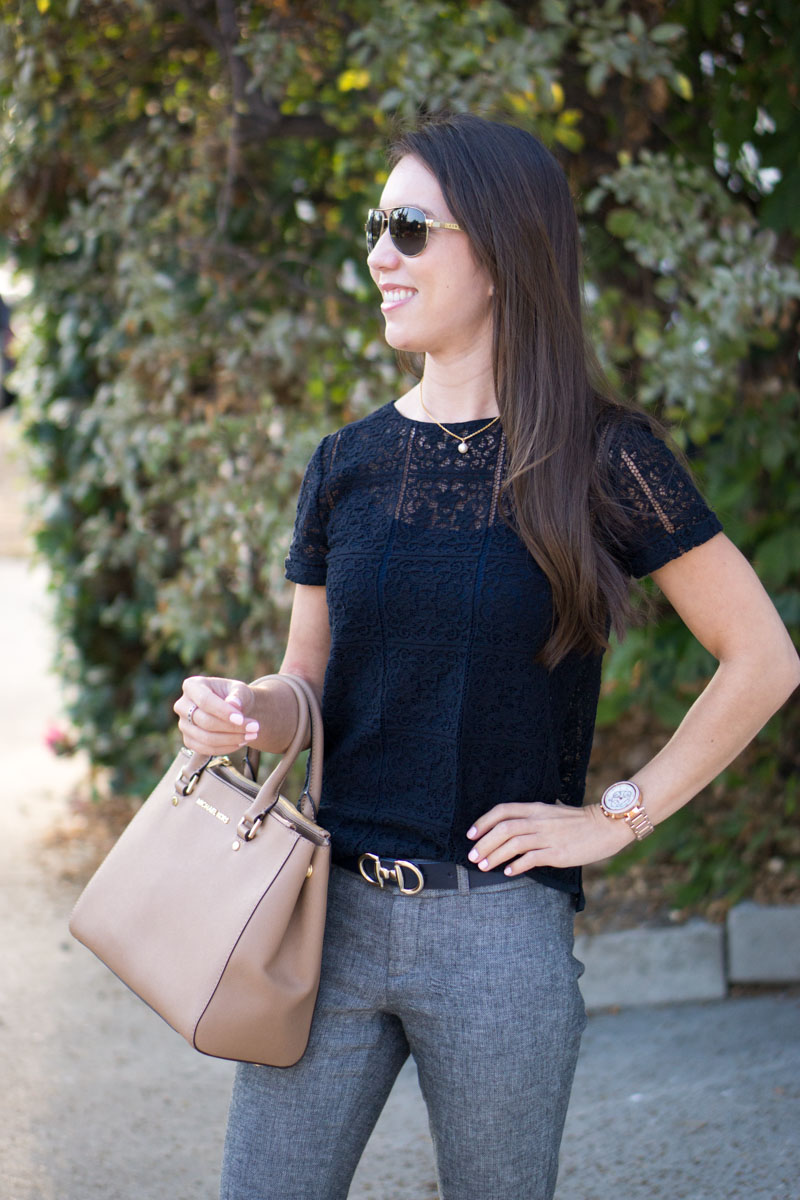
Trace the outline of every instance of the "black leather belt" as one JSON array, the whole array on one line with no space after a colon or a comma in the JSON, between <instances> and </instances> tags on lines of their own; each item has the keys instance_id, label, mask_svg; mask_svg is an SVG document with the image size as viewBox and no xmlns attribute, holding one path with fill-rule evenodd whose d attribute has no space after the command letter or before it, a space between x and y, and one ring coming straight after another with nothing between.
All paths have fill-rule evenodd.
<instances>
[{"instance_id":1,"label":"black leather belt","mask_svg":"<svg viewBox=\"0 0 800 1200\"><path fill-rule=\"evenodd\" d=\"M386 859L370 852L357 856L334 858L335 864L358 874L369 884L382 888L391 883L404 895L416 895L425 888L436 890L457 890L459 886L459 874L457 864L444 862L418 863L402 859ZM501 872L483 872L475 868L466 869L470 889L505 882L506 878Z\"/></svg>"}]
</instances>

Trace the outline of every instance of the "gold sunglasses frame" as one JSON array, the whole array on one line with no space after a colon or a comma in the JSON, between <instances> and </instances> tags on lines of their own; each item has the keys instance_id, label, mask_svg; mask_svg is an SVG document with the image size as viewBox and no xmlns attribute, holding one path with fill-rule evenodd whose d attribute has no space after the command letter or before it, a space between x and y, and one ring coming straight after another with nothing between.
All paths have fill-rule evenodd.
<instances>
[{"instance_id":1,"label":"gold sunglasses frame","mask_svg":"<svg viewBox=\"0 0 800 1200\"><path fill-rule=\"evenodd\" d=\"M390 218L392 214L402 209L413 210L417 206L400 205L388 210L377 208L369 209L365 226L365 235L367 239L368 254L372 252L380 239L389 228ZM426 231L425 241L421 249L412 254L405 252L392 240L393 245L397 251L405 257L417 257L424 251L428 243L428 232L432 229L443 229L464 232L463 228L456 223L439 221L427 217L422 209L415 209L423 214ZM371 248L369 245L369 228L371 219L374 214L380 214L382 218L382 224L381 231Z\"/></svg>"}]
</instances>

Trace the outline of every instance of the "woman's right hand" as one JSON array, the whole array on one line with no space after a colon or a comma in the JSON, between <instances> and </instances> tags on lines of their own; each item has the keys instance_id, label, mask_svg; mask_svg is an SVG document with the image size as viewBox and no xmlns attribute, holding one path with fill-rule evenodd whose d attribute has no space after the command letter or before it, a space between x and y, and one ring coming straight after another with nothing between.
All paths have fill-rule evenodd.
<instances>
[{"instance_id":1,"label":"woman's right hand","mask_svg":"<svg viewBox=\"0 0 800 1200\"><path fill-rule=\"evenodd\" d=\"M241 681L217 677L191 676L184 681L181 696L172 707L179 718L179 727L185 746L189 749L210 756L222 755L254 743L259 733L259 723L253 716L255 700L253 689Z\"/></svg>"}]
</instances>

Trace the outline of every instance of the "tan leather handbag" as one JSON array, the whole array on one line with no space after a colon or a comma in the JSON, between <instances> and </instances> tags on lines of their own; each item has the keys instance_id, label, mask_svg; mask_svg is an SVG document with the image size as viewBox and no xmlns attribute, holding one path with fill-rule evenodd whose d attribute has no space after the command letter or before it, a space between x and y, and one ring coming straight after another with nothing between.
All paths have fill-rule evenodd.
<instances>
[{"instance_id":1,"label":"tan leather handbag","mask_svg":"<svg viewBox=\"0 0 800 1200\"><path fill-rule=\"evenodd\" d=\"M168 772L135 816L79 897L70 921L70 931L197 1050L217 1057L278 1066L293 1065L305 1051L319 983L330 858L330 835L316 823L321 787L323 740L321 712L312 688L298 676L279 675L295 692L300 716L293 741L262 787L248 778L224 757L210 759L182 748ZM280 795L280 787L306 741L310 726L312 744L307 786L297 806Z\"/></svg>"}]
</instances>

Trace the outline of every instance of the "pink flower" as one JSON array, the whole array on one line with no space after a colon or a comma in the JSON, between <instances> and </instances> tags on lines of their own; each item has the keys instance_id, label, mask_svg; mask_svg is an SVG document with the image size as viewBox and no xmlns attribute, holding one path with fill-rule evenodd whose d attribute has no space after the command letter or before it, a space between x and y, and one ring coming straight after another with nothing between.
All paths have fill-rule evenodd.
<instances>
[{"instance_id":1,"label":"pink flower","mask_svg":"<svg viewBox=\"0 0 800 1200\"><path fill-rule=\"evenodd\" d=\"M44 738L45 744L51 752L58 756L66 756L74 753L76 747L74 741L68 732L57 725L54 724L49 726L45 733Z\"/></svg>"}]
</instances>

